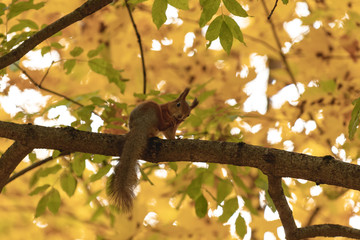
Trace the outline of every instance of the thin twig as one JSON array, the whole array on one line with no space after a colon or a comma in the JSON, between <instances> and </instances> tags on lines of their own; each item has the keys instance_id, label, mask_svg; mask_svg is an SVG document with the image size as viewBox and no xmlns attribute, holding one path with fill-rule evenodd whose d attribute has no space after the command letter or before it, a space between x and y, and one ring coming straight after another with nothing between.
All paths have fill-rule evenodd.
<instances>
[{"instance_id":1,"label":"thin twig","mask_svg":"<svg viewBox=\"0 0 360 240\"><path fill-rule=\"evenodd\" d=\"M81 107L84 107L84 105L79 102L68 97L62 94L49 89L44 87L39 84L28 74L26 70L19 66L19 64L15 63L13 64L24 73L28 78L30 82L34 84L34 85L40 89L65 99ZM92 113L100 117L100 115L93 111L92 112ZM42 80L42 82L47 74L46 72Z\"/></svg>"},{"instance_id":2,"label":"thin twig","mask_svg":"<svg viewBox=\"0 0 360 240\"><path fill-rule=\"evenodd\" d=\"M146 74L145 59L140 35L135 22L131 11L130 6L128 3L128 0L125 0L125 4L129 14L134 30L138 41L140 52L142 65L143 75L143 94L146 94L146 90L147 80Z\"/></svg>"},{"instance_id":3,"label":"thin twig","mask_svg":"<svg viewBox=\"0 0 360 240\"><path fill-rule=\"evenodd\" d=\"M20 171L12 175L8 180L6 184L6 185L8 184L17 178L21 176L35 168L44 164L52 160L57 159L51 156L49 157L44 159L36 162L27 167ZM67 155L70 153L66 152L61 152L59 156L58 157Z\"/></svg>"},{"instance_id":4,"label":"thin twig","mask_svg":"<svg viewBox=\"0 0 360 240\"><path fill-rule=\"evenodd\" d=\"M290 77L292 82L295 86L299 94L300 94L300 92L297 86L295 78L290 68L289 64L285 55L282 51L282 46L274 24L270 18L268 21L270 24L276 43L278 47L278 52L280 55L287 71ZM267 16L269 13L268 9L264 0L262 0L262 3Z\"/></svg>"},{"instance_id":5,"label":"thin twig","mask_svg":"<svg viewBox=\"0 0 360 240\"><path fill-rule=\"evenodd\" d=\"M262 44L266 47L275 52L278 53L278 49L277 49L262 39L254 37L250 35L246 34L243 33L243 35L244 37L249 39L255 42L261 43Z\"/></svg>"},{"instance_id":6,"label":"thin twig","mask_svg":"<svg viewBox=\"0 0 360 240\"><path fill-rule=\"evenodd\" d=\"M279 0L276 0L273 8L268 16L268 19L269 21L274 12L276 7L277 7L278 1Z\"/></svg>"},{"instance_id":7,"label":"thin twig","mask_svg":"<svg viewBox=\"0 0 360 240\"><path fill-rule=\"evenodd\" d=\"M46 72L40 82L39 85L41 87L43 82L47 76L50 70L50 69L55 62L53 61L52 61Z\"/></svg>"}]
</instances>

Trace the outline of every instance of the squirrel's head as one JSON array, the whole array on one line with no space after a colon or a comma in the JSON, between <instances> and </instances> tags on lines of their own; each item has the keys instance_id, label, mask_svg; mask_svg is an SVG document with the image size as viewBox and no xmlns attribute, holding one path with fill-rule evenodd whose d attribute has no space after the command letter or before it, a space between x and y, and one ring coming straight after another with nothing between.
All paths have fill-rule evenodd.
<instances>
[{"instance_id":1,"label":"squirrel's head","mask_svg":"<svg viewBox=\"0 0 360 240\"><path fill-rule=\"evenodd\" d=\"M172 117L179 123L185 120L190 114L191 110L197 106L199 102L198 101L196 98L193 101L191 105L189 105L186 101L186 97L188 94L190 90L189 88L186 88L180 95L177 99L171 102L168 107L169 109L169 111Z\"/></svg>"}]
</instances>

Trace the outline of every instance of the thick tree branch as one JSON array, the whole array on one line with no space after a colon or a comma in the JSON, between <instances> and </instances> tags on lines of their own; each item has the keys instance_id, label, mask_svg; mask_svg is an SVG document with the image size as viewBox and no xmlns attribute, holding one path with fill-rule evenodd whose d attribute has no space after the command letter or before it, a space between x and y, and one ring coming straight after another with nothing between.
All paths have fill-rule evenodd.
<instances>
[{"instance_id":1,"label":"thick tree branch","mask_svg":"<svg viewBox=\"0 0 360 240\"><path fill-rule=\"evenodd\" d=\"M313 156L276 149L239 143L182 139L180 140L163 140L155 138L149 141L148 149L142 158L147 161L156 163L161 162L174 162L178 161L203 162L226 164L255 167L261 170L266 174L281 177L288 177L304 179L312 181L318 184L326 184L340 186L351 189L360 190L360 166L353 164L347 163L337 160L330 156L320 157ZM123 135L117 135L88 132L76 130L70 127L60 128L45 127L25 124L19 124L0 121L0 137L22 142L26 143L34 148L56 149L61 151L76 152L81 152L106 155L111 156L120 156L125 138Z\"/></svg>"},{"instance_id":2,"label":"thick tree branch","mask_svg":"<svg viewBox=\"0 0 360 240\"><path fill-rule=\"evenodd\" d=\"M53 35L58 32L72 24L92 14L112 2L112 0L88 0L82 5L78 8L56 21L36 33L13 50L0 58L0 70L15 62L25 55L26 53L30 51L39 44Z\"/></svg>"},{"instance_id":3,"label":"thick tree branch","mask_svg":"<svg viewBox=\"0 0 360 240\"><path fill-rule=\"evenodd\" d=\"M11 145L1 157L0 160L0 192L7 182L11 173L12 173L17 166L33 149L33 147L32 147L25 142L23 142L27 144L23 144L19 141L17 141Z\"/></svg>"}]
</instances>

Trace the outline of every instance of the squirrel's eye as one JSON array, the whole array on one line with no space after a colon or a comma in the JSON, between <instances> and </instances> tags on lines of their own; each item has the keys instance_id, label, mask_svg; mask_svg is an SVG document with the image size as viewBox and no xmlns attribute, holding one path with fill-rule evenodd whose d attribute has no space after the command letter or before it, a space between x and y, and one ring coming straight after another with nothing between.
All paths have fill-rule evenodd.
<instances>
[{"instance_id":1,"label":"squirrel's eye","mask_svg":"<svg viewBox=\"0 0 360 240\"><path fill-rule=\"evenodd\" d=\"M181 105L179 101L176 106L179 107L181 107L179 106Z\"/></svg>"}]
</instances>

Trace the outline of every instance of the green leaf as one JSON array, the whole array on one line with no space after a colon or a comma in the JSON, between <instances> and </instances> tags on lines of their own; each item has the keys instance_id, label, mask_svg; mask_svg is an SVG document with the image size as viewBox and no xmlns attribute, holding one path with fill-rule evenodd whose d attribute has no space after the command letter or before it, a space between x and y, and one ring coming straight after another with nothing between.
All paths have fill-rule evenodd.
<instances>
[{"instance_id":1,"label":"green leaf","mask_svg":"<svg viewBox=\"0 0 360 240\"><path fill-rule=\"evenodd\" d=\"M36 153L32 152L31 153L30 152L28 156L31 162L35 162L37 159Z\"/></svg>"},{"instance_id":2,"label":"green leaf","mask_svg":"<svg viewBox=\"0 0 360 240\"><path fill-rule=\"evenodd\" d=\"M75 59L68 59L70 60L66 60L64 63L64 67L63 65L64 70L66 70L66 74L70 74L73 68L75 67L76 61Z\"/></svg>"},{"instance_id":3,"label":"green leaf","mask_svg":"<svg viewBox=\"0 0 360 240\"><path fill-rule=\"evenodd\" d=\"M39 193L43 192L51 186L49 184L45 184L45 185L40 186L36 188L31 192L28 194L31 196L35 195Z\"/></svg>"},{"instance_id":4,"label":"green leaf","mask_svg":"<svg viewBox=\"0 0 360 240\"><path fill-rule=\"evenodd\" d=\"M269 191L265 191L265 197L267 205L272 211L273 212L275 213L276 212L276 208L274 203L273 202L273 201L268 192Z\"/></svg>"},{"instance_id":5,"label":"green leaf","mask_svg":"<svg viewBox=\"0 0 360 240\"><path fill-rule=\"evenodd\" d=\"M230 194L233 188L233 187L230 181L228 180L221 180L218 185L217 190L217 202L220 203Z\"/></svg>"},{"instance_id":6,"label":"green leaf","mask_svg":"<svg viewBox=\"0 0 360 240\"><path fill-rule=\"evenodd\" d=\"M195 203L195 207L196 215L200 218L206 217L205 216L208 210L208 203L204 196L202 194L196 199Z\"/></svg>"},{"instance_id":7,"label":"green leaf","mask_svg":"<svg viewBox=\"0 0 360 240\"><path fill-rule=\"evenodd\" d=\"M89 105L87 106L81 107L77 112L77 113L81 120L86 121L84 122L89 122L91 117L92 113L93 112L95 107L93 105Z\"/></svg>"},{"instance_id":8,"label":"green leaf","mask_svg":"<svg viewBox=\"0 0 360 240\"><path fill-rule=\"evenodd\" d=\"M250 214L258 215L258 212L256 208L255 209L250 199L244 198L243 197L245 207L252 213Z\"/></svg>"},{"instance_id":9,"label":"green leaf","mask_svg":"<svg viewBox=\"0 0 360 240\"><path fill-rule=\"evenodd\" d=\"M105 207L98 207L96 211L94 213L91 218L91 221L95 221L99 216L103 214L105 209L103 208Z\"/></svg>"},{"instance_id":10,"label":"green leaf","mask_svg":"<svg viewBox=\"0 0 360 240\"><path fill-rule=\"evenodd\" d=\"M237 233L240 238L243 238L247 232L247 227L246 223L244 219L241 215L242 214L239 214L235 222L236 233Z\"/></svg>"},{"instance_id":11,"label":"green leaf","mask_svg":"<svg viewBox=\"0 0 360 240\"><path fill-rule=\"evenodd\" d=\"M77 176L81 176L85 168L85 164L86 154L76 154L72 163L72 168L74 172Z\"/></svg>"},{"instance_id":12,"label":"green leaf","mask_svg":"<svg viewBox=\"0 0 360 240\"><path fill-rule=\"evenodd\" d=\"M48 194L48 200L47 205L49 210L54 214L56 214L57 213L61 203L61 200L59 192L54 187Z\"/></svg>"},{"instance_id":13,"label":"green leaf","mask_svg":"<svg viewBox=\"0 0 360 240\"><path fill-rule=\"evenodd\" d=\"M176 8L184 10L188 10L189 8L188 4L188 0L167 0L168 4L169 4Z\"/></svg>"},{"instance_id":14,"label":"green leaf","mask_svg":"<svg viewBox=\"0 0 360 240\"><path fill-rule=\"evenodd\" d=\"M201 189L202 181L202 177L200 174L200 176L194 179L190 184L187 189L187 194L188 194L190 198L195 199L201 194Z\"/></svg>"},{"instance_id":15,"label":"green leaf","mask_svg":"<svg viewBox=\"0 0 360 240\"><path fill-rule=\"evenodd\" d=\"M38 25L33 21L28 19L23 19L25 20L19 20L18 19L19 23L11 27L8 33L10 33L23 30L23 29L28 27L29 28L37 30L39 29Z\"/></svg>"},{"instance_id":16,"label":"green leaf","mask_svg":"<svg viewBox=\"0 0 360 240\"><path fill-rule=\"evenodd\" d=\"M89 196L87 200L86 204L88 204L95 199L96 199L96 198L102 191L103 190L99 190Z\"/></svg>"},{"instance_id":17,"label":"green leaf","mask_svg":"<svg viewBox=\"0 0 360 240\"><path fill-rule=\"evenodd\" d=\"M165 13L167 8L167 0L154 0L154 2L152 8L152 17L153 21L157 27L158 29L164 24L167 19L167 18Z\"/></svg>"},{"instance_id":18,"label":"green leaf","mask_svg":"<svg viewBox=\"0 0 360 240\"><path fill-rule=\"evenodd\" d=\"M40 216L45 212L48 202L48 195L43 196L41 199L40 199L36 208L35 214L35 218L39 217Z\"/></svg>"},{"instance_id":19,"label":"green leaf","mask_svg":"<svg viewBox=\"0 0 360 240\"><path fill-rule=\"evenodd\" d=\"M43 169L40 169L34 173L30 179L29 183L29 187L32 188L39 180L39 172Z\"/></svg>"},{"instance_id":20,"label":"green leaf","mask_svg":"<svg viewBox=\"0 0 360 240\"><path fill-rule=\"evenodd\" d=\"M15 17L23 12L28 10L33 9L37 10L41 8L45 5L45 2L41 2L37 4L35 4L34 5L33 0L29 0L29 1L20 2L15 4L10 4L9 7L7 17L8 21L9 20Z\"/></svg>"},{"instance_id":21,"label":"green leaf","mask_svg":"<svg viewBox=\"0 0 360 240\"><path fill-rule=\"evenodd\" d=\"M225 6L229 11L231 13L237 16L243 17L247 17L248 15L247 13L242 7L236 0L223 0L223 2Z\"/></svg>"},{"instance_id":22,"label":"green leaf","mask_svg":"<svg viewBox=\"0 0 360 240\"><path fill-rule=\"evenodd\" d=\"M140 168L140 172L142 177L145 181L148 181L151 185L155 185L154 184L148 176L148 174L146 174L144 170Z\"/></svg>"},{"instance_id":23,"label":"green leaf","mask_svg":"<svg viewBox=\"0 0 360 240\"><path fill-rule=\"evenodd\" d=\"M354 100L352 104L355 105L353 110L351 114L351 120L350 120L348 129L349 131L349 139L352 140L353 140L355 132L357 131L357 128L359 124L360 112L360 98L356 98L358 99Z\"/></svg>"},{"instance_id":24,"label":"green leaf","mask_svg":"<svg viewBox=\"0 0 360 240\"><path fill-rule=\"evenodd\" d=\"M77 181L70 172L65 172L61 175L60 179L60 183L62 188L67 194L70 198L73 195L76 189L77 183Z\"/></svg>"},{"instance_id":25,"label":"green leaf","mask_svg":"<svg viewBox=\"0 0 360 240\"><path fill-rule=\"evenodd\" d=\"M6 73L6 68L2 68L4 69L0 69L0 75L1 77L5 75ZM0 20L1 22L1 18ZM1 24L1 23L0 22L0 24Z\"/></svg>"},{"instance_id":26,"label":"green leaf","mask_svg":"<svg viewBox=\"0 0 360 240\"><path fill-rule=\"evenodd\" d=\"M255 185L259 188L265 190L269 189L268 188L268 184L267 177L260 171L258 171L259 174L256 180L255 181Z\"/></svg>"},{"instance_id":27,"label":"green leaf","mask_svg":"<svg viewBox=\"0 0 360 240\"><path fill-rule=\"evenodd\" d=\"M223 214L219 217L219 221L223 223L227 222L229 219L238 209L239 208L238 201L237 197L235 197L225 201L224 205L223 206Z\"/></svg>"},{"instance_id":28,"label":"green leaf","mask_svg":"<svg viewBox=\"0 0 360 240\"><path fill-rule=\"evenodd\" d=\"M105 43L104 45L103 43L99 45L96 49L92 50L90 50L87 54L88 58L92 58L96 56L105 48Z\"/></svg>"},{"instance_id":29,"label":"green leaf","mask_svg":"<svg viewBox=\"0 0 360 240\"><path fill-rule=\"evenodd\" d=\"M109 157L107 156L96 154L92 157L91 161L95 163L101 163L107 160Z\"/></svg>"},{"instance_id":30,"label":"green leaf","mask_svg":"<svg viewBox=\"0 0 360 240\"><path fill-rule=\"evenodd\" d=\"M141 3L146 1L148 0L129 0L128 3L129 4L135 5L139 3Z\"/></svg>"},{"instance_id":31,"label":"green leaf","mask_svg":"<svg viewBox=\"0 0 360 240\"><path fill-rule=\"evenodd\" d=\"M88 61L88 64L91 70L99 74L103 75L107 77L110 83L114 83L118 86L122 93L123 93L125 89L125 85L121 76L120 71L117 70L113 68L112 64L103 59L99 58L95 58Z\"/></svg>"},{"instance_id":32,"label":"green leaf","mask_svg":"<svg viewBox=\"0 0 360 240\"><path fill-rule=\"evenodd\" d=\"M57 158L61 153L62 152L58 150L54 150L52 154L52 158Z\"/></svg>"},{"instance_id":33,"label":"green leaf","mask_svg":"<svg viewBox=\"0 0 360 240\"><path fill-rule=\"evenodd\" d=\"M0 16L4 15L5 11L7 8L7 7L4 3L0 3Z\"/></svg>"},{"instance_id":34,"label":"green leaf","mask_svg":"<svg viewBox=\"0 0 360 240\"><path fill-rule=\"evenodd\" d=\"M39 177L46 177L51 174L55 174L56 173L62 168L61 165L58 164L52 167L49 167L41 170L38 174Z\"/></svg>"},{"instance_id":35,"label":"green leaf","mask_svg":"<svg viewBox=\"0 0 360 240\"><path fill-rule=\"evenodd\" d=\"M320 90L321 88L324 92L329 93L333 93L336 89L336 84L335 80L331 79L331 80L324 81L320 81Z\"/></svg>"},{"instance_id":36,"label":"green leaf","mask_svg":"<svg viewBox=\"0 0 360 240\"><path fill-rule=\"evenodd\" d=\"M214 95L216 91L217 90L208 90L210 91L205 91L200 94L197 99L199 99L197 100L201 103L207 99L208 98Z\"/></svg>"},{"instance_id":37,"label":"green leaf","mask_svg":"<svg viewBox=\"0 0 360 240\"><path fill-rule=\"evenodd\" d=\"M233 36L229 28L225 22L223 22L221 26L219 37L220 38L220 42L224 50L229 54L232 46L233 40Z\"/></svg>"},{"instance_id":38,"label":"green leaf","mask_svg":"<svg viewBox=\"0 0 360 240\"><path fill-rule=\"evenodd\" d=\"M207 22L211 20L211 19L218 10L220 5L220 0L201 0L200 3L203 9L203 10L200 17L199 23L200 27L204 27Z\"/></svg>"},{"instance_id":39,"label":"green leaf","mask_svg":"<svg viewBox=\"0 0 360 240\"><path fill-rule=\"evenodd\" d=\"M241 187L246 193L250 193L251 191L237 175L233 175L233 177L232 175L233 179L237 186Z\"/></svg>"},{"instance_id":40,"label":"green leaf","mask_svg":"<svg viewBox=\"0 0 360 240\"><path fill-rule=\"evenodd\" d=\"M104 176L108 173L112 166L111 165L107 165L99 169L97 173L90 176L90 181L93 182L97 180L98 180Z\"/></svg>"},{"instance_id":41,"label":"green leaf","mask_svg":"<svg viewBox=\"0 0 360 240\"><path fill-rule=\"evenodd\" d=\"M243 35L239 26L235 21L235 20L228 16L224 16L224 20L232 33L232 34L235 38L241 42L246 45L243 39Z\"/></svg>"},{"instance_id":42,"label":"green leaf","mask_svg":"<svg viewBox=\"0 0 360 240\"><path fill-rule=\"evenodd\" d=\"M288 0L282 0L282 1L285 6L288 2Z\"/></svg>"},{"instance_id":43,"label":"green leaf","mask_svg":"<svg viewBox=\"0 0 360 240\"><path fill-rule=\"evenodd\" d=\"M71 56L76 57L78 56L84 51L83 48L79 47L75 47L74 49L70 51Z\"/></svg>"},{"instance_id":44,"label":"green leaf","mask_svg":"<svg viewBox=\"0 0 360 240\"><path fill-rule=\"evenodd\" d=\"M46 46L42 48L41 49L41 54L43 57L46 53L50 52L51 48L50 46Z\"/></svg>"},{"instance_id":45,"label":"green leaf","mask_svg":"<svg viewBox=\"0 0 360 240\"><path fill-rule=\"evenodd\" d=\"M56 42L52 42L51 45L51 47L53 47L57 49L61 49L65 47L60 44L61 43Z\"/></svg>"},{"instance_id":46,"label":"green leaf","mask_svg":"<svg viewBox=\"0 0 360 240\"><path fill-rule=\"evenodd\" d=\"M222 25L223 19L223 15L216 17L210 24L208 28L205 36L207 40L211 41L210 42L218 38L220 33L220 30Z\"/></svg>"},{"instance_id":47,"label":"green leaf","mask_svg":"<svg viewBox=\"0 0 360 240\"><path fill-rule=\"evenodd\" d=\"M176 162L169 162L168 164L171 169L175 172L177 172L178 168L178 166Z\"/></svg>"}]
</instances>

